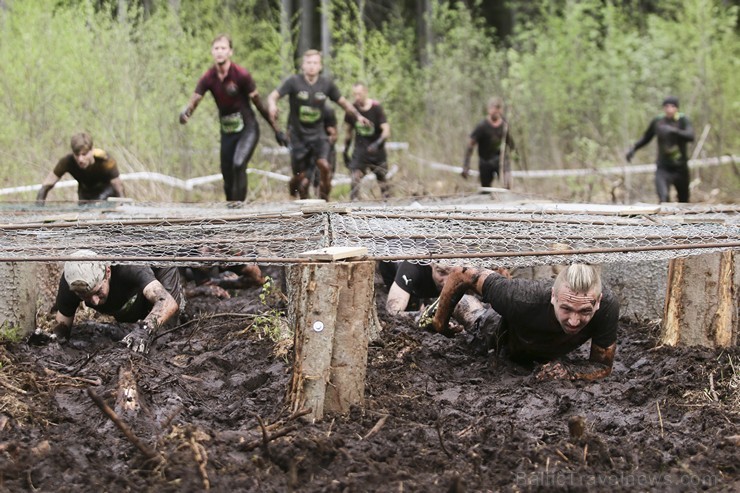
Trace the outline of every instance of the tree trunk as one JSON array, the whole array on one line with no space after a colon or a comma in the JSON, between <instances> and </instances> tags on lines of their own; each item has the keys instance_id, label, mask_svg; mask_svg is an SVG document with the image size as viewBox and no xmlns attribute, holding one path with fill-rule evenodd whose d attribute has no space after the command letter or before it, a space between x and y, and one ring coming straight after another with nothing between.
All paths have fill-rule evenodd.
<instances>
[{"instance_id":1,"label":"tree trunk","mask_svg":"<svg viewBox=\"0 0 740 493\"><path fill-rule=\"evenodd\" d=\"M299 40L299 55L312 48L314 41L314 19L316 11L316 0L301 0L301 26Z\"/></svg>"},{"instance_id":2,"label":"tree trunk","mask_svg":"<svg viewBox=\"0 0 740 493\"><path fill-rule=\"evenodd\" d=\"M664 318L661 339L665 345L697 345L709 347L730 347L738 344L739 320L738 308L740 299L740 257L734 250L721 253L702 255L672 260L669 265L668 282Z\"/></svg>"},{"instance_id":3,"label":"tree trunk","mask_svg":"<svg viewBox=\"0 0 740 493\"><path fill-rule=\"evenodd\" d=\"M346 413L352 405L363 404L369 331L374 297L374 261L352 262L315 263L289 266L286 270L286 277L288 282L289 322L295 333L295 358L289 400L294 411L311 407L310 419L322 419L324 411Z\"/></svg>"},{"instance_id":4,"label":"tree trunk","mask_svg":"<svg viewBox=\"0 0 740 493\"><path fill-rule=\"evenodd\" d=\"M331 4L330 0L321 0L321 49L323 56L324 73L328 75L332 74L330 69L331 65L330 63L331 57L331 39L330 30L331 8Z\"/></svg>"}]
</instances>

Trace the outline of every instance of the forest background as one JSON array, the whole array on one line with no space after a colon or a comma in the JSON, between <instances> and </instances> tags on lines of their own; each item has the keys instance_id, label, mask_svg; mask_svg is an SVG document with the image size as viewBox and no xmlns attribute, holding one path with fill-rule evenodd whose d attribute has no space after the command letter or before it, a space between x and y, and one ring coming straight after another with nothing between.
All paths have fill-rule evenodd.
<instances>
[{"instance_id":1,"label":"forest background","mask_svg":"<svg viewBox=\"0 0 740 493\"><path fill-rule=\"evenodd\" d=\"M219 172L217 110L209 95L186 127L176 121L202 73L211 65L210 42L217 33L230 33L234 43L234 61L251 71L263 98L299 66L299 54L307 47L325 49L325 68L348 99L353 81L368 82L371 96L383 103L393 130L392 140L409 142L409 153L394 158L404 170L403 183L439 178L438 174L410 159L409 154L460 166L468 133L484 115L486 101L493 95L503 96L517 149L514 166L518 169L600 168L624 163L624 152L645 130L651 118L661 113L660 103L667 94L677 95L698 136L710 124L702 156L737 155L740 142L740 55L738 1L707 0L512 0L459 2L439 0L239 0L0 0L0 107L4 116L0 136L0 188L38 183L69 148L69 136L84 129L92 134L96 144L115 155L123 172L154 171L185 179ZM210 189L187 195L163 186L140 187L136 192L144 200L223 200L219 182ZM711 174L710 188L716 186L721 200L735 201L740 184L740 170L735 163ZM564 185L577 200L614 196L614 181L566 181ZM250 200L287 196L283 186L250 176ZM249 167L267 170L287 167L287 160L257 151ZM263 146L275 146L271 130L259 116ZM635 162L654 163L654 144L636 154ZM75 192L55 190L49 199L73 198ZM26 192L5 200L30 200L36 192ZM424 193L432 188L406 186L409 193ZM282 120L287 114L286 101L281 101ZM346 190L339 188L334 193L341 199ZM594 186L607 194L593 195Z\"/></svg>"}]
</instances>

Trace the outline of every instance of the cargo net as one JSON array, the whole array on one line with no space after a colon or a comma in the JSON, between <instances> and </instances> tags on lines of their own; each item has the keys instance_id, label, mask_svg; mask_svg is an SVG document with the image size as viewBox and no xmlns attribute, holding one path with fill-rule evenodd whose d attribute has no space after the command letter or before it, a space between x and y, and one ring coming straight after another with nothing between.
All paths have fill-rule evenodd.
<instances>
[{"instance_id":1,"label":"cargo net","mask_svg":"<svg viewBox=\"0 0 740 493\"><path fill-rule=\"evenodd\" d=\"M518 267L577 262L598 263L651 261L740 249L740 208L733 206L655 206L646 213L634 208L607 210L574 210L571 206L561 210L554 206L524 204L444 205L415 203L409 206L349 205L316 206L312 209L293 204L251 205L241 209L202 205L123 204L107 208L19 209L3 215L0 233L0 261L64 261L78 249L89 249L115 264L147 263L156 266L254 263L283 265L317 260L310 252L331 247L359 248L368 250L354 259L403 260L424 263L434 261L490 267Z\"/></svg>"}]
</instances>

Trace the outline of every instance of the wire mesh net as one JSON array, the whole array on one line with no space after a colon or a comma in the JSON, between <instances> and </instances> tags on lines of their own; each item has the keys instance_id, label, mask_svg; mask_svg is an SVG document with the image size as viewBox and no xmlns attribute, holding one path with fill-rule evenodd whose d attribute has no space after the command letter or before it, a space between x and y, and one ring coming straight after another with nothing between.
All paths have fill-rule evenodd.
<instances>
[{"instance_id":1,"label":"wire mesh net","mask_svg":"<svg viewBox=\"0 0 740 493\"><path fill-rule=\"evenodd\" d=\"M575 262L602 263L657 260L740 249L740 206L664 206L609 208L604 206L497 203L487 203L454 205L439 203L339 205L264 204L230 208L222 204L107 204L84 207L59 207L5 206L0 228L0 261L66 261L75 250L94 249L100 257L115 263L149 263L153 265L199 265L244 263L285 264L314 261L303 253L332 246L368 248L363 259L386 260L407 260L423 263L434 261L490 267L516 267Z\"/></svg>"}]
</instances>

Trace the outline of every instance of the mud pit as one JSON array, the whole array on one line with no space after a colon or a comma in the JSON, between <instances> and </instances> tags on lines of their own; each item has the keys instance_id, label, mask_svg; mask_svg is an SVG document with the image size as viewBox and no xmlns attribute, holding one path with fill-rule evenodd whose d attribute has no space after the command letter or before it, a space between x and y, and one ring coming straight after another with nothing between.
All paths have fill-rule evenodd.
<instances>
[{"instance_id":1,"label":"mud pit","mask_svg":"<svg viewBox=\"0 0 740 493\"><path fill-rule=\"evenodd\" d=\"M97 320L81 325L68 346L30 347L23 343L0 346L0 491L204 491L306 492L413 491L419 492L508 491L738 491L740 484L740 350L712 351L695 348L656 347L656 326L621 323L615 372L603 382L533 382L531 369L474 354L461 335L452 340L415 330L405 319L388 317L383 310L383 292L378 292L379 312L385 330L370 347L365 408L311 424L290 416L282 399L289 383L290 356L275 356L276 344L253 326L250 315L266 312L256 288L232 292L233 298L194 297L186 308L192 319L176 330L160 337L148 357L131 354L105 332ZM138 413L119 411L119 417L141 443L139 448L92 402L88 387L114 409L119 381L129 370L136 380L142 407Z\"/></svg>"}]
</instances>

